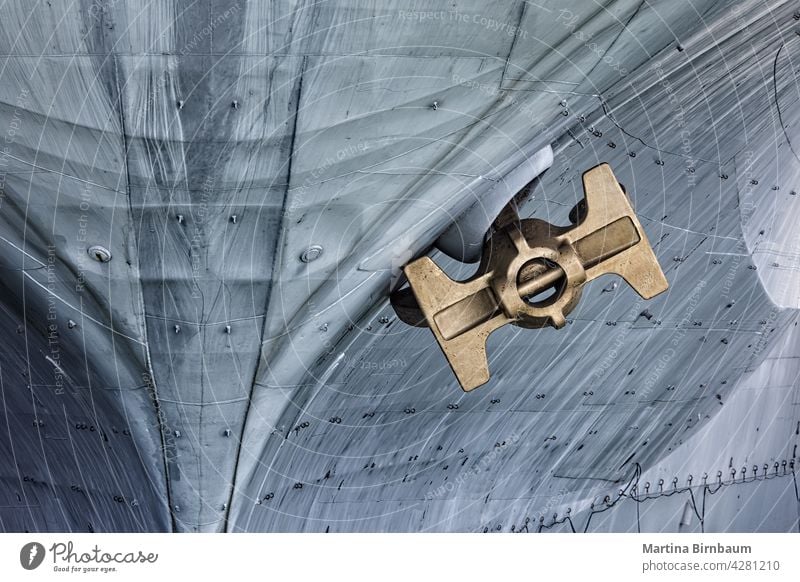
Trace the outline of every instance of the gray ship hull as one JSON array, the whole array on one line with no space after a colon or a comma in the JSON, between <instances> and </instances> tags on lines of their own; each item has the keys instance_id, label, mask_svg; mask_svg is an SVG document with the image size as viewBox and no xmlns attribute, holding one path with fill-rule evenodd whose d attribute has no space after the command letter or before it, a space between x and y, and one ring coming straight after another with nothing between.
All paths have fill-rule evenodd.
<instances>
[{"instance_id":1,"label":"gray ship hull","mask_svg":"<svg viewBox=\"0 0 800 582\"><path fill-rule=\"evenodd\" d=\"M414 3L402 9L384 2L125 1L31 3L18 0L0 6L0 382L0 530L14 531L797 531L798 360L798 168L797 19L789 2L603 2ZM547 144L556 156L521 212L561 225L581 195L580 174L607 161L625 187L669 282L669 292L647 302L609 276L591 283L563 330L501 329L488 342L493 381L473 393L462 393L428 329L406 327L386 301L402 265L422 254L471 202L470 192L497 181ZM465 278L475 269L434 254L451 274ZM301 260L314 247L317 260Z\"/></svg>"}]
</instances>

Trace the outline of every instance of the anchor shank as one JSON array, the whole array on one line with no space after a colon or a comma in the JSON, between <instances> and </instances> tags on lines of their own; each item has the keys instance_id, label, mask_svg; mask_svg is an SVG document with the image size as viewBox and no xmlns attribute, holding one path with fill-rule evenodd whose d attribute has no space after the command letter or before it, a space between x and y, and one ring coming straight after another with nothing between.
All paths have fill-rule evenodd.
<instances>
[{"instance_id":1,"label":"anchor shank","mask_svg":"<svg viewBox=\"0 0 800 582\"><path fill-rule=\"evenodd\" d=\"M521 297L525 298L536 294L541 291L550 287L564 276L564 272L560 267L556 266L523 282L518 286L518 290Z\"/></svg>"}]
</instances>

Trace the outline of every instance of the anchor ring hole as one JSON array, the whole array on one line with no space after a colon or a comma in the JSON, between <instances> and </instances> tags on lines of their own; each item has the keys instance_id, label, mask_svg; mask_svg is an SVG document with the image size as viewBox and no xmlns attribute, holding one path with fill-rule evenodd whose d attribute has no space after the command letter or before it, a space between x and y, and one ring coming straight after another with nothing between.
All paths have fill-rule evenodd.
<instances>
[{"instance_id":1,"label":"anchor ring hole","mask_svg":"<svg viewBox=\"0 0 800 582\"><path fill-rule=\"evenodd\" d=\"M525 263L519 271L517 277L517 287L523 300L529 305L535 307L546 307L552 305L559 300L565 290L567 280L564 271L557 263L545 258L536 258Z\"/></svg>"}]
</instances>

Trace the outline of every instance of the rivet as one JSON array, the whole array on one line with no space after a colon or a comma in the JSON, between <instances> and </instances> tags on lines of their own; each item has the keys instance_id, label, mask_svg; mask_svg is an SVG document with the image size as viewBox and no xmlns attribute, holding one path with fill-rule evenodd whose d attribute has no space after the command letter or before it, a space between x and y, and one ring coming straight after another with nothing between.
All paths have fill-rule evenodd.
<instances>
[{"instance_id":1,"label":"rivet","mask_svg":"<svg viewBox=\"0 0 800 582\"><path fill-rule=\"evenodd\" d=\"M180 430L176 430L174 431L174 435L176 438L180 438L181 436L181 432Z\"/></svg>"},{"instance_id":2,"label":"rivet","mask_svg":"<svg viewBox=\"0 0 800 582\"><path fill-rule=\"evenodd\" d=\"M68 327L69 329L73 329L77 324L73 320L69 319L68 322Z\"/></svg>"},{"instance_id":3,"label":"rivet","mask_svg":"<svg viewBox=\"0 0 800 582\"><path fill-rule=\"evenodd\" d=\"M233 100L231 105L233 109L237 109L239 108L239 104L238 100Z\"/></svg>"},{"instance_id":4,"label":"rivet","mask_svg":"<svg viewBox=\"0 0 800 582\"><path fill-rule=\"evenodd\" d=\"M565 111L562 111L561 115L564 116L569 116L569 111L567 110L563 110Z\"/></svg>"},{"instance_id":5,"label":"rivet","mask_svg":"<svg viewBox=\"0 0 800 582\"><path fill-rule=\"evenodd\" d=\"M433 110L438 110L439 105L438 102L439 101L433 101L432 106L431 106Z\"/></svg>"},{"instance_id":6,"label":"rivet","mask_svg":"<svg viewBox=\"0 0 800 582\"><path fill-rule=\"evenodd\" d=\"M231 430L229 429L225 429L223 433L225 437L230 437L231 435Z\"/></svg>"},{"instance_id":7,"label":"rivet","mask_svg":"<svg viewBox=\"0 0 800 582\"><path fill-rule=\"evenodd\" d=\"M179 334L181 330L181 326L177 324L175 325L174 326L174 331L177 335L178 332Z\"/></svg>"},{"instance_id":8,"label":"rivet","mask_svg":"<svg viewBox=\"0 0 800 582\"><path fill-rule=\"evenodd\" d=\"M181 510L180 506L176 504L174 507L174 511L176 512L180 512Z\"/></svg>"},{"instance_id":9,"label":"rivet","mask_svg":"<svg viewBox=\"0 0 800 582\"><path fill-rule=\"evenodd\" d=\"M230 325L226 325L224 329L226 334L231 334L231 327Z\"/></svg>"},{"instance_id":10,"label":"rivet","mask_svg":"<svg viewBox=\"0 0 800 582\"><path fill-rule=\"evenodd\" d=\"M112 257L111 252L103 246L98 245L94 245L88 248L87 253L95 260L99 262L105 263L110 261Z\"/></svg>"},{"instance_id":11,"label":"rivet","mask_svg":"<svg viewBox=\"0 0 800 582\"><path fill-rule=\"evenodd\" d=\"M221 508L223 511L227 509L227 503L223 503L221 507Z\"/></svg>"},{"instance_id":12,"label":"rivet","mask_svg":"<svg viewBox=\"0 0 800 582\"><path fill-rule=\"evenodd\" d=\"M182 100L177 100L176 104L179 110L182 110L184 106L184 101Z\"/></svg>"},{"instance_id":13,"label":"rivet","mask_svg":"<svg viewBox=\"0 0 800 582\"><path fill-rule=\"evenodd\" d=\"M183 224L184 222L184 215L180 214L176 215L176 217L179 224Z\"/></svg>"},{"instance_id":14,"label":"rivet","mask_svg":"<svg viewBox=\"0 0 800 582\"><path fill-rule=\"evenodd\" d=\"M237 215L233 214L235 215L231 215L230 219L231 223L236 224L238 219Z\"/></svg>"},{"instance_id":15,"label":"rivet","mask_svg":"<svg viewBox=\"0 0 800 582\"><path fill-rule=\"evenodd\" d=\"M664 166L665 164L665 162L664 161L660 159L656 159L655 162L656 165L660 166Z\"/></svg>"},{"instance_id":16,"label":"rivet","mask_svg":"<svg viewBox=\"0 0 800 582\"><path fill-rule=\"evenodd\" d=\"M323 247L319 245L310 245L300 256L300 260L305 263L309 263L318 259L323 253Z\"/></svg>"},{"instance_id":17,"label":"rivet","mask_svg":"<svg viewBox=\"0 0 800 582\"><path fill-rule=\"evenodd\" d=\"M601 293L605 293L614 291L618 286L618 282L615 280L606 285L602 290Z\"/></svg>"},{"instance_id":18,"label":"rivet","mask_svg":"<svg viewBox=\"0 0 800 582\"><path fill-rule=\"evenodd\" d=\"M567 102L566 100L562 100L560 101L560 105L562 108L566 108L567 106Z\"/></svg>"}]
</instances>

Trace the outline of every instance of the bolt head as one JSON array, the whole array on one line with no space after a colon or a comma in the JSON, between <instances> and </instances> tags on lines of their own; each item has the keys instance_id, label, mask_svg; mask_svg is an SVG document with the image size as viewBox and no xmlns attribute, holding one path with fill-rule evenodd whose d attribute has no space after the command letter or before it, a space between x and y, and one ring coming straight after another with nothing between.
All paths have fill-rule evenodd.
<instances>
[{"instance_id":1,"label":"bolt head","mask_svg":"<svg viewBox=\"0 0 800 582\"><path fill-rule=\"evenodd\" d=\"M110 261L112 257L111 252L106 248L102 246L98 245L92 245L87 249L87 253L95 260L99 262L105 263Z\"/></svg>"},{"instance_id":2,"label":"bolt head","mask_svg":"<svg viewBox=\"0 0 800 582\"><path fill-rule=\"evenodd\" d=\"M319 245L312 245L305 250L304 250L300 256L300 260L305 263L309 263L316 260L322 256L323 252L323 247Z\"/></svg>"}]
</instances>

